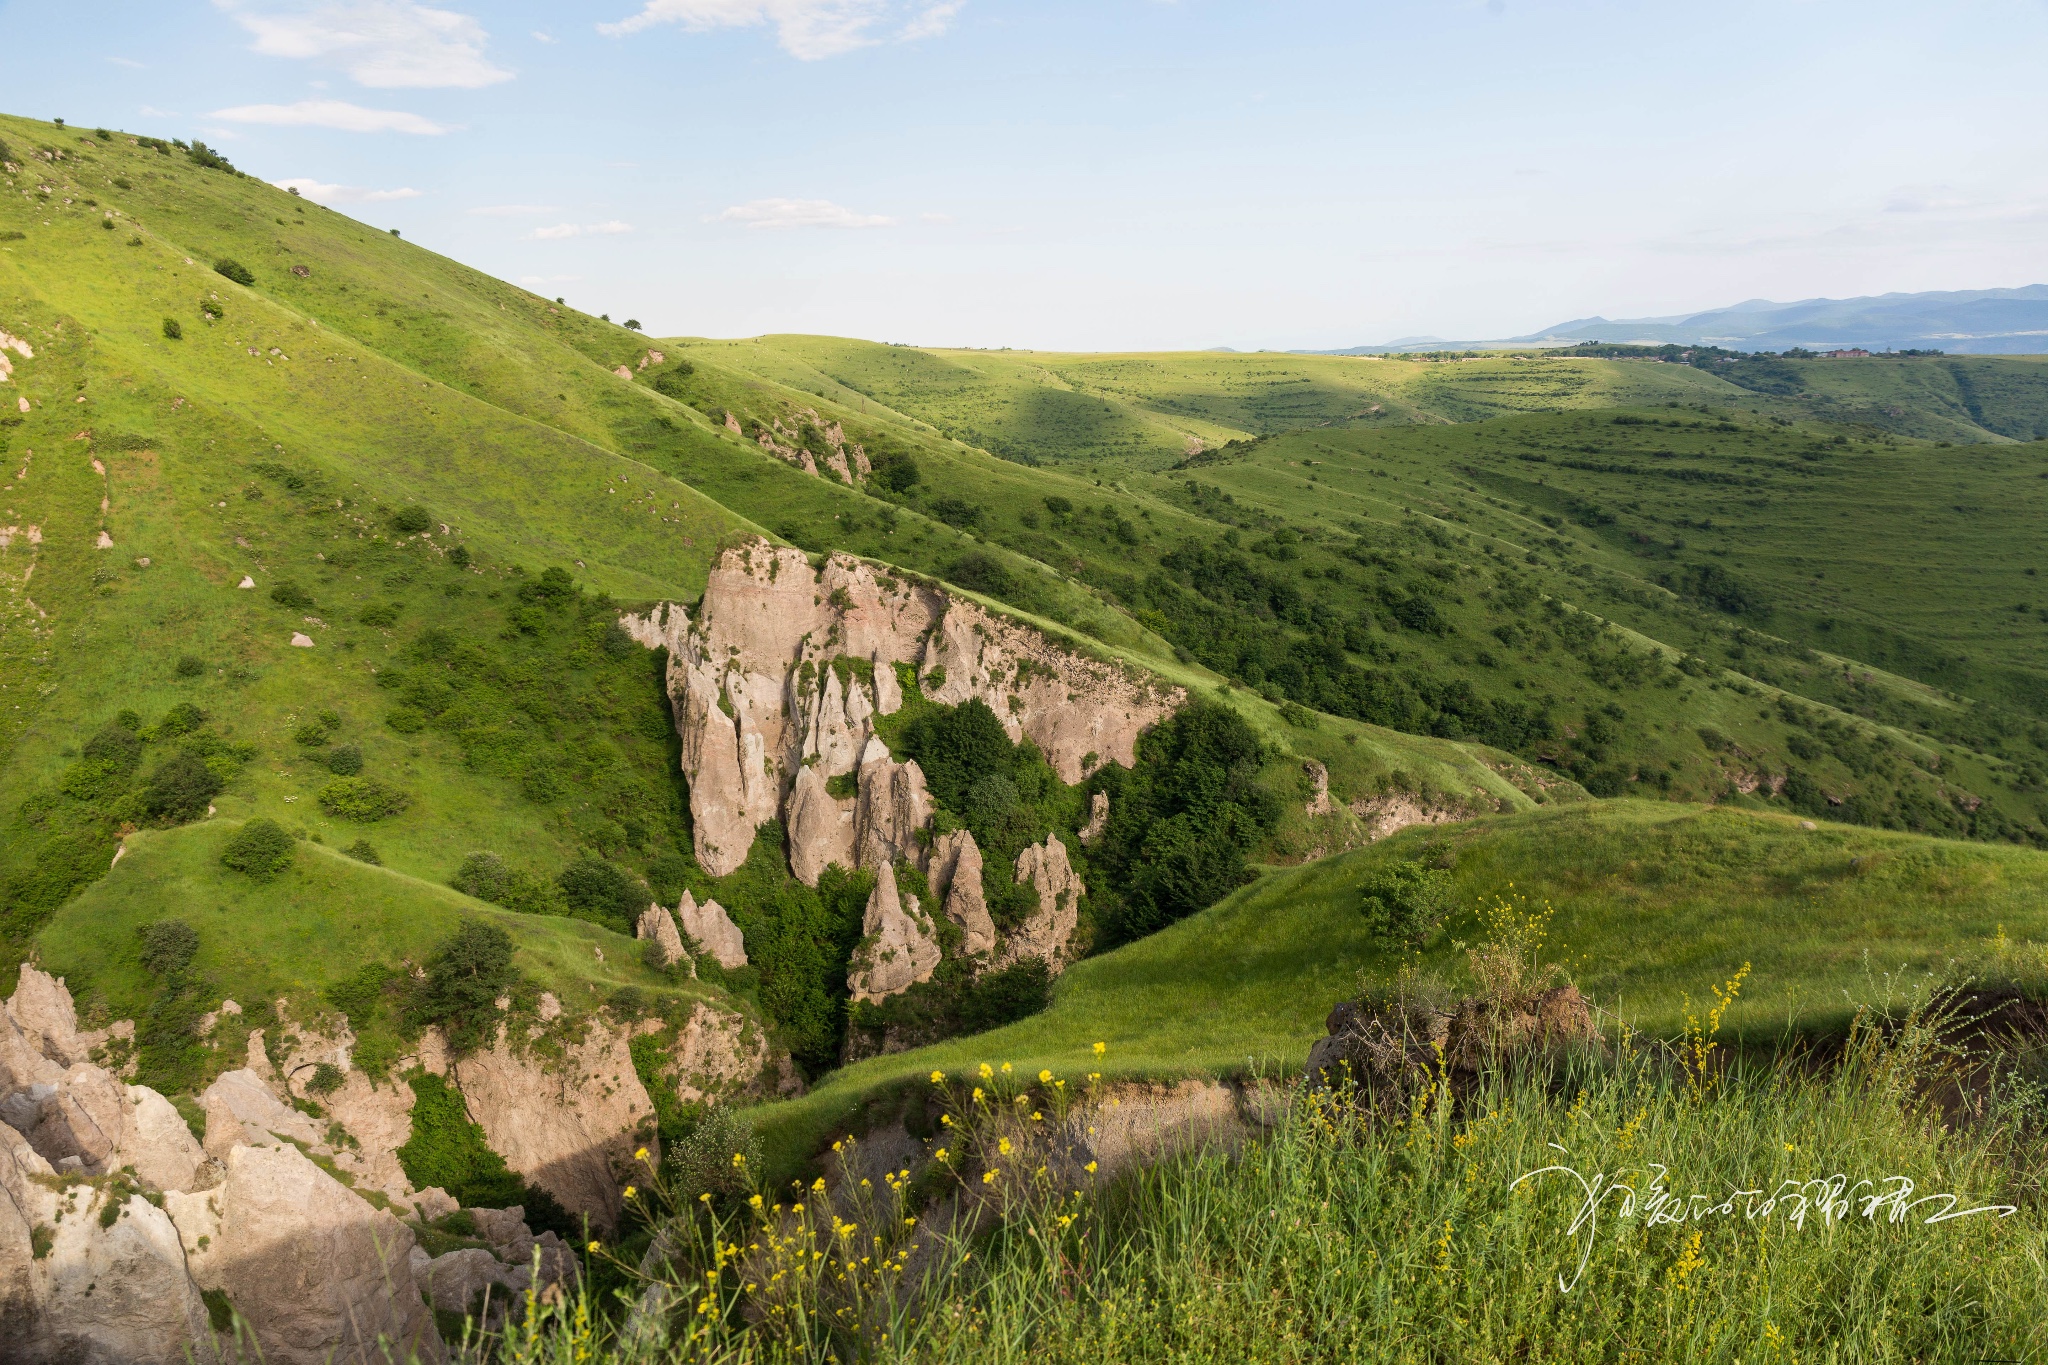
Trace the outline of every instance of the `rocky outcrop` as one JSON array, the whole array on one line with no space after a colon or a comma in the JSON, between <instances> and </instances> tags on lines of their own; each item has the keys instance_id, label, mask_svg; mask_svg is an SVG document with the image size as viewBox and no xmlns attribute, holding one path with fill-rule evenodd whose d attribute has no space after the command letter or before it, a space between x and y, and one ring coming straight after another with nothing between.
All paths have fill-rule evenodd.
<instances>
[{"instance_id":1,"label":"rocky outcrop","mask_svg":"<svg viewBox=\"0 0 2048 1365\"><path fill-rule=\"evenodd\" d=\"M677 1033L662 1073L666 1083L673 1086L677 1098L685 1104L729 1098L753 1087L765 1073L770 1059L767 1037L738 1013L699 1001Z\"/></svg>"},{"instance_id":2,"label":"rocky outcrop","mask_svg":"<svg viewBox=\"0 0 2048 1365\"><path fill-rule=\"evenodd\" d=\"M1399 1107L1416 1088L1438 1081L1445 1071L1467 1076L1514 1056L1545 1049L1597 1044L1599 1036L1589 1004L1574 986L1566 985L1502 999L1483 996L1454 999L1446 992L1340 1002L1326 1016L1326 1036L1311 1046L1306 1071L1314 1083L1341 1089L1358 1088L1375 1099Z\"/></svg>"},{"instance_id":3,"label":"rocky outcrop","mask_svg":"<svg viewBox=\"0 0 2048 1365\"><path fill-rule=\"evenodd\" d=\"M249 1324L266 1360L296 1365L383 1360L381 1342L438 1362L446 1353L411 1273L413 1233L392 1214L375 1208L328 1175L293 1146L272 1147L237 1146L229 1156L225 1181L217 1190L165 1198L194 1278L202 1288L220 1290Z\"/></svg>"},{"instance_id":4,"label":"rocky outcrop","mask_svg":"<svg viewBox=\"0 0 2048 1365\"><path fill-rule=\"evenodd\" d=\"M54 1198L58 1208L52 1247L35 1269L42 1284L40 1318L50 1346L46 1360L105 1362L109 1365L182 1360L188 1351L199 1360L213 1359L215 1343L199 1288L190 1276L178 1232L167 1214L138 1193L123 1196L88 1186L73 1186ZM121 1199L110 1223L104 1221L108 1199ZM7 1359L34 1359L31 1351ZM0 1331L12 1335L12 1323Z\"/></svg>"},{"instance_id":5,"label":"rocky outcrop","mask_svg":"<svg viewBox=\"0 0 2048 1365\"><path fill-rule=\"evenodd\" d=\"M237 1146L274 1146L283 1141L325 1146L322 1133L307 1115L282 1103L260 1076L248 1068L225 1073L213 1081L198 1097L206 1118L204 1146L208 1154L225 1161Z\"/></svg>"},{"instance_id":6,"label":"rocky outcrop","mask_svg":"<svg viewBox=\"0 0 2048 1365\"><path fill-rule=\"evenodd\" d=\"M729 970L746 966L748 961L742 932L724 908L715 899L708 899L700 905L686 889L677 909L682 931L701 951Z\"/></svg>"},{"instance_id":7,"label":"rocky outcrop","mask_svg":"<svg viewBox=\"0 0 2048 1365\"><path fill-rule=\"evenodd\" d=\"M666 968L684 960L686 953L673 916L664 908L657 904L652 904L641 915L636 925L636 938L645 942L649 962L657 967Z\"/></svg>"},{"instance_id":8,"label":"rocky outcrop","mask_svg":"<svg viewBox=\"0 0 2048 1365\"><path fill-rule=\"evenodd\" d=\"M981 955L996 947L996 931L987 908L983 884L984 860L970 830L961 829L939 837L933 844L929 880L934 895L941 897L945 915L962 930L961 953L967 956Z\"/></svg>"},{"instance_id":9,"label":"rocky outcrop","mask_svg":"<svg viewBox=\"0 0 2048 1365\"><path fill-rule=\"evenodd\" d=\"M502 1027L489 1050L474 1052L453 1064L453 1076L488 1143L518 1175L550 1192L573 1214L588 1215L594 1224L608 1229L615 1226L622 1208L618 1172L625 1170L631 1154L652 1131L654 1110L629 1053L630 1035L592 1019L580 1041L566 1046L558 1062L514 1046Z\"/></svg>"},{"instance_id":10,"label":"rocky outcrop","mask_svg":"<svg viewBox=\"0 0 2048 1365\"><path fill-rule=\"evenodd\" d=\"M1070 939L1078 921L1078 905L1085 888L1069 862L1065 848L1057 836L1049 833L1043 844L1027 846L1018 857L1015 878L1019 884L1029 882L1037 893L1040 907L1006 940L999 965L1008 965L1030 956L1042 959L1055 974L1066 966Z\"/></svg>"},{"instance_id":11,"label":"rocky outcrop","mask_svg":"<svg viewBox=\"0 0 2048 1365\"><path fill-rule=\"evenodd\" d=\"M898 762L890 757L887 747L878 737L869 739L861 760L855 816L856 861L859 867L884 868L901 860L923 867L925 852L920 835L930 824L933 806L920 768L914 761Z\"/></svg>"},{"instance_id":12,"label":"rocky outcrop","mask_svg":"<svg viewBox=\"0 0 2048 1365\"><path fill-rule=\"evenodd\" d=\"M1312 787L1311 796L1305 807L1305 813L1312 817L1330 814L1336 809L1330 793L1328 768L1319 761L1311 759L1303 761L1303 770Z\"/></svg>"},{"instance_id":13,"label":"rocky outcrop","mask_svg":"<svg viewBox=\"0 0 2048 1365\"><path fill-rule=\"evenodd\" d=\"M66 1067L94 1060L94 1054L116 1038L131 1042L134 1036L133 1021L122 1021L104 1029L82 1032L78 1030L75 1004L63 978L50 975L27 963L20 965L15 992L2 1008L33 1050Z\"/></svg>"},{"instance_id":14,"label":"rocky outcrop","mask_svg":"<svg viewBox=\"0 0 2048 1365\"><path fill-rule=\"evenodd\" d=\"M1439 801L1399 791L1351 802L1348 808L1353 815L1365 823L1368 840L1376 841L1410 826L1448 823L1468 818L1473 813L1459 804Z\"/></svg>"},{"instance_id":15,"label":"rocky outcrop","mask_svg":"<svg viewBox=\"0 0 2048 1365\"><path fill-rule=\"evenodd\" d=\"M856 1001L878 1002L929 978L942 956L929 918L922 910L916 897L900 898L892 866L882 864L863 919L863 941L854 954L848 978L849 990Z\"/></svg>"},{"instance_id":16,"label":"rocky outcrop","mask_svg":"<svg viewBox=\"0 0 2048 1365\"><path fill-rule=\"evenodd\" d=\"M621 620L633 639L669 651L668 682L689 788L698 860L713 877L727 875L744 862L759 824L781 817L791 839L791 867L811 883L826 865L850 856L861 867L911 855L910 831L929 819L921 782L893 760L868 778L875 756L874 717L893 714L903 702L894 666L910 665L932 698L951 705L978 698L989 705L1014 740L1031 737L1065 781L1076 782L1102 761L1132 764L1137 734L1175 709L1184 695L1121 666L1087 658L1041 633L932 586L899 579L847 555L835 555L815 570L801 551L758 540L725 551L711 572L696 620L674 602ZM858 775L860 796L852 801L829 794L831 778ZM852 849L846 847L848 812L854 824Z\"/></svg>"},{"instance_id":17,"label":"rocky outcrop","mask_svg":"<svg viewBox=\"0 0 2048 1365\"><path fill-rule=\"evenodd\" d=\"M1084 846L1090 845L1103 834L1107 826L1109 815L1109 795L1105 792L1098 791L1092 794L1089 819L1077 833L1078 841Z\"/></svg>"}]
</instances>

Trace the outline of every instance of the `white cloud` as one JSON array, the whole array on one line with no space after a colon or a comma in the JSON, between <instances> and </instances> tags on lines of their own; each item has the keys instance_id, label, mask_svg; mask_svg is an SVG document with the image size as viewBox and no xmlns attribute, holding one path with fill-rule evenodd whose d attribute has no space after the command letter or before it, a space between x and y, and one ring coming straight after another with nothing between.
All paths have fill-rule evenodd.
<instances>
[{"instance_id":1,"label":"white cloud","mask_svg":"<svg viewBox=\"0 0 2048 1365\"><path fill-rule=\"evenodd\" d=\"M175 112L161 110L149 105L141 105L138 110L141 115L152 118L169 118L178 116Z\"/></svg>"},{"instance_id":2,"label":"white cloud","mask_svg":"<svg viewBox=\"0 0 2048 1365\"><path fill-rule=\"evenodd\" d=\"M132 69L145 69L144 64L124 57L110 56L105 59L110 63L119 66Z\"/></svg>"},{"instance_id":3,"label":"white cloud","mask_svg":"<svg viewBox=\"0 0 2048 1365\"><path fill-rule=\"evenodd\" d=\"M897 220L885 216L860 214L827 200L778 198L765 198L728 208L718 215L718 221L743 223L751 228L773 229L814 228L858 229L893 226Z\"/></svg>"},{"instance_id":4,"label":"white cloud","mask_svg":"<svg viewBox=\"0 0 2048 1365\"><path fill-rule=\"evenodd\" d=\"M530 235L535 240L559 240L588 235L615 235L633 232L633 226L615 219L604 223L585 225L567 223L535 229Z\"/></svg>"},{"instance_id":5,"label":"white cloud","mask_svg":"<svg viewBox=\"0 0 2048 1365\"><path fill-rule=\"evenodd\" d=\"M511 79L514 73L491 63L483 53L489 35L473 17L404 0L351 0L317 5L265 3L249 7L240 0L214 0L255 37L254 50L265 55L323 61L341 68L360 84L374 88L479 88Z\"/></svg>"},{"instance_id":6,"label":"white cloud","mask_svg":"<svg viewBox=\"0 0 2048 1365\"><path fill-rule=\"evenodd\" d=\"M556 44L558 40L552 36L542 31L536 30L531 33L533 39L541 43L551 45Z\"/></svg>"},{"instance_id":7,"label":"white cloud","mask_svg":"<svg viewBox=\"0 0 2048 1365\"><path fill-rule=\"evenodd\" d=\"M664 24L677 23L692 31L772 25L784 50L801 60L818 60L879 43L877 32L902 19L896 38L905 41L934 36L945 31L966 0L770 0L646 0L641 11L622 20L598 25L599 32L616 37Z\"/></svg>"},{"instance_id":8,"label":"white cloud","mask_svg":"<svg viewBox=\"0 0 2048 1365\"><path fill-rule=\"evenodd\" d=\"M308 177L294 177L272 182L276 187L289 190L296 189L301 196L323 204L356 202L369 203L391 202L422 197L422 191L408 187L378 190L321 182Z\"/></svg>"},{"instance_id":9,"label":"white cloud","mask_svg":"<svg viewBox=\"0 0 2048 1365\"><path fill-rule=\"evenodd\" d=\"M546 206L511 204L475 206L467 210L470 215L492 217L512 217L537 215L558 211L558 206Z\"/></svg>"},{"instance_id":10,"label":"white cloud","mask_svg":"<svg viewBox=\"0 0 2048 1365\"><path fill-rule=\"evenodd\" d=\"M210 117L241 123L328 128L354 132L396 132L419 135L438 135L451 131L450 127L406 111L370 109L339 100L305 100L289 105L265 104L239 106L213 111Z\"/></svg>"}]
</instances>

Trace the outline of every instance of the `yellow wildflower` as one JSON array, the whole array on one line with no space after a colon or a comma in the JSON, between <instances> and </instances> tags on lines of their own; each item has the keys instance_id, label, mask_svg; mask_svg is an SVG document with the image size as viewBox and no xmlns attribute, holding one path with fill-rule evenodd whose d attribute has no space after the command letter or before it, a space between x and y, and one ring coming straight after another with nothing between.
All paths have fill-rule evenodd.
<instances>
[{"instance_id":1,"label":"yellow wildflower","mask_svg":"<svg viewBox=\"0 0 2048 1365\"><path fill-rule=\"evenodd\" d=\"M1083 1168L1091 1175L1096 1173L1098 1163L1092 1160Z\"/></svg>"},{"instance_id":2,"label":"yellow wildflower","mask_svg":"<svg viewBox=\"0 0 2048 1365\"><path fill-rule=\"evenodd\" d=\"M649 1154L647 1148L643 1146L637 1149L634 1155L634 1159L640 1161L646 1161Z\"/></svg>"},{"instance_id":3,"label":"yellow wildflower","mask_svg":"<svg viewBox=\"0 0 2048 1365\"><path fill-rule=\"evenodd\" d=\"M1106 1054L1106 1043L1099 1041L1093 1044L1093 1052L1095 1056L1100 1057Z\"/></svg>"},{"instance_id":4,"label":"yellow wildflower","mask_svg":"<svg viewBox=\"0 0 2048 1365\"><path fill-rule=\"evenodd\" d=\"M628 1184L623 1191L623 1197L629 1200L636 1198L637 1190L635 1186Z\"/></svg>"},{"instance_id":5,"label":"yellow wildflower","mask_svg":"<svg viewBox=\"0 0 2048 1365\"><path fill-rule=\"evenodd\" d=\"M1000 1155L1009 1155L1012 1151L1012 1145L1010 1141L1007 1137L999 1138L998 1150Z\"/></svg>"},{"instance_id":6,"label":"yellow wildflower","mask_svg":"<svg viewBox=\"0 0 2048 1365\"><path fill-rule=\"evenodd\" d=\"M1053 1079L1052 1073L1047 1069L1042 1069L1038 1076L1038 1078L1041 1084L1048 1084L1052 1083Z\"/></svg>"},{"instance_id":7,"label":"yellow wildflower","mask_svg":"<svg viewBox=\"0 0 2048 1365\"><path fill-rule=\"evenodd\" d=\"M601 1243L596 1240L592 1240L587 1243L587 1251L591 1253L597 1253L601 1248Z\"/></svg>"},{"instance_id":8,"label":"yellow wildflower","mask_svg":"<svg viewBox=\"0 0 2048 1365\"><path fill-rule=\"evenodd\" d=\"M932 1084L937 1085L942 1083L945 1079L943 1071L935 1069L930 1074L930 1080Z\"/></svg>"}]
</instances>

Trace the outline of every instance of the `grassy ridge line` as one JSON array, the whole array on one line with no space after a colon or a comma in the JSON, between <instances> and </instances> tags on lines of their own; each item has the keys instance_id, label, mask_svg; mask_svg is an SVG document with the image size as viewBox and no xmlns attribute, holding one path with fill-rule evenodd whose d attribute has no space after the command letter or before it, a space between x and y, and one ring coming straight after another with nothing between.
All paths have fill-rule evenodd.
<instances>
[{"instance_id":1,"label":"grassy ridge line","mask_svg":"<svg viewBox=\"0 0 2048 1365\"><path fill-rule=\"evenodd\" d=\"M196 972L211 985L210 1002L223 996L248 1002L289 998L302 1017L328 1008L323 992L366 961L423 963L464 918L480 919L505 929L517 943L515 966L580 1014L625 985L729 1003L721 991L689 981L676 982L644 966L637 942L585 921L510 912L390 868L365 865L322 845L301 841L293 867L268 885L221 871L219 853L242 821L219 819L177 829L132 833L125 853L108 874L64 907L38 938L44 968L68 978L82 1011L103 1005L113 1018L140 1018L154 998L158 985L139 964L137 928L162 917L183 918L200 933Z\"/></svg>"},{"instance_id":2,"label":"grassy ridge line","mask_svg":"<svg viewBox=\"0 0 2048 1365\"><path fill-rule=\"evenodd\" d=\"M1955 959L1979 956L2001 927L2013 941L2048 942L2048 853L1824 824L1811 832L1787 816L1665 803L1609 801L1479 819L1431 834L1414 829L1372 847L1270 875L1157 935L1069 967L1046 1013L985 1035L862 1062L835 1074L810 1094L750 1111L783 1170L792 1171L866 1107L938 1070L962 1074L984 1060L1071 1077L1092 1068L1091 1044L1107 1042L1106 1074L1139 1080L1298 1070L1331 1005L1411 959L1458 979L1462 943L1479 941L1478 907L1502 895L1555 907L1546 955L1592 998L1653 1036L1676 1036L1692 1009L1747 961L1754 969L1722 1027L1726 1039L1763 1045L1792 1033L1826 1035L1843 1028L1857 1001L1898 1000ZM1455 853L1454 885L1462 906L1418 959L1375 937L1357 907L1358 883L1373 866L1414 853L1427 838L1442 838Z\"/></svg>"}]
</instances>

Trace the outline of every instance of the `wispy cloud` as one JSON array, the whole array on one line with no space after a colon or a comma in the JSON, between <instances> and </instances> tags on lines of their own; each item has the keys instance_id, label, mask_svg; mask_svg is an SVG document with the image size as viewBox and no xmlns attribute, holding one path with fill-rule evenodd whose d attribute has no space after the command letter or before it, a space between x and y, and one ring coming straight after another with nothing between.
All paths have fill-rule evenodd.
<instances>
[{"instance_id":1,"label":"wispy cloud","mask_svg":"<svg viewBox=\"0 0 2048 1365\"><path fill-rule=\"evenodd\" d=\"M861 214L828 200L814 199L764 198L728 208L718 215L718 221L742 223L751 228L768 229L819 228L856 229L895 226L896 219L881 215Z\"/></svg>"},{"instance_id":2,"label":"wispy cloud","mask_svg":"<svg viewBox=\"0 0 2048 1365\"><path fill-rule=\"evenodd\" d=\"M112 64L131 69L146 69L143 63L120 56L108 56L105 60Z\"/></svg>"},{"instance_id":3,"label":"wispy cloud","mask_svg":"<svg viewBox=\"0 0 2048 1365\"><path fill-rule=\"evenodd\" d=\"M321 182L309 177L295 177L272 182L276 187L288 190L296 189L301 196L323 204L359 202L364 203L377 203L399 201L421 197L423 192L413 188L374 189Z\"/></svg>"},{"instance_id":4,"label":"wispy cloud","mask_svg":"<svg viewBox=\"0 0 2048 1365\"><path fill-rule=\"evenodd\" d=\"M781 0L646 0L641 11L617 22L598 24L599 32L616 37L670 23L696 31L724 28L774 26L781 46L799 60L820 60L888 40L911 41L943 34L966 0Z\"/></svg>"},{"instance_id":5,"label":"wispy cloud","mask_svg":"<svg viewBox=\"0 0 2048 1365\"><path fill-rule=\"evenodd\" d=\"M492 63L485 55L487 32L472 16L402 0L351 0L314 6L279 4L272 0L214 0L255 38L254 50L265 55L319 61L338 67L360 84L374 88L479 88L511 79L514 73Z\"/></svg>"},{"instance_id":6,"label":"wispy cloud","mask_svg":"<svg viewBox=\"0 0 2048 1365\"><path fill-rule=\"evenodd\" d=\"M617 219L602 223L585 225L567 223L535 229L530 235L535 240L558 240L590 235L615 235L633 232L633 226Z\"/></svg>"},{"instance_id":7,"label":"wispy cloud","mask_svg":"<svg viewBox=\"0 0 2048 1365\"><path fill-rule=\"evenodd\" d=\"M289 105L263 104L238 106L214 111L208 116L230 122L285 126L316 127L355 132L396 132L417 135L441 135L453 129L407 111L372 109L337 100L304 100Z\"/></svg>"},{"instance_id":8,"label":"wispy cloud","mask_svg":"<svg viewBox=\"0 0 2048 1365\"><path fill-rule=\"evenodd\" d=\"M149 105L141 105L137 111L144 117L157 118L169 118L179 116L173 111L164 111Z\"/></svg>"},{"instance_id":9,"label":"wispy cloud","mask_svg":"<svg viewBox=\"0 0 2048 1365\"><path fill-rule=\"evenodd\" d=\"M560 211L558 206L529 205L515 204L475 206L467 210L469 215L491 217L510 217L533 216Z\"/></svg>"},{"instance_id":10,"label":"wispy cloud","mask_svg":"<svg viewBox=\"0 0 2048 1365\"><path fill-rule=\"evenodd\" d=\"M531 34L532 38L541 43L549 45L557 44L558 40L544 31L534 30Z\"/></svg>"}]
</instances>

